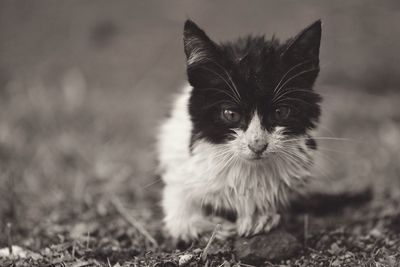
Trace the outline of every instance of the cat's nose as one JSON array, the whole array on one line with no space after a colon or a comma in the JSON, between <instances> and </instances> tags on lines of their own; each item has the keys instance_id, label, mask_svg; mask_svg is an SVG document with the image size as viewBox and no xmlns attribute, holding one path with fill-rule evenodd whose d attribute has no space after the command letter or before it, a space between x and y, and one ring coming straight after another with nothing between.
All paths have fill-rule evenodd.
<instances>
[{"instance_id":1,"label":"cat's nose","mask_svg":"<svg viewBox=\"0 0 400 267\"><path fill-rule=\"evenodd\" d=\"M248 148L253 152L256 154L260 154L264 152L267 148L268 147L268 143L260 142L255 142L251 144L248 144Z\"/></svg>"}]
</instances>

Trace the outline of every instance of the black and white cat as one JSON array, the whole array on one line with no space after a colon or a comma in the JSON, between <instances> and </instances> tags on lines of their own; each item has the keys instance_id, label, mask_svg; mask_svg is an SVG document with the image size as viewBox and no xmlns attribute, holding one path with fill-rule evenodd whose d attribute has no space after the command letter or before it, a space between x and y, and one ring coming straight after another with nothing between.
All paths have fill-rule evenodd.
<instances>
[{"instance_id":1,"label":"black and white cat","mask_svg":"<svg viewBox=\"0 0 400 267\"><path fill-rule=\"evenodd\" d=\"M279 208L284 205L291 190L296 190L309 176L317 144L309 132L316 127L320 114L320 97L312 88L319 72L319 51L321 35L321 22L317 21L302 31L297 36L282 43L276 39L266 40L261 36L240 38L236 41L218 44L214 42L193 22L189 20L185 22L183 39L187 62L188 84L177 98L170 117L163 124L159 132L158 152L160 168L165 186L163 193L162 205L165 215L164 220L167 230L174 238L188 241L196 238L202 233L213 230L217 222L223 226L220 236L236 235L247 236L269 231L280 222Z\"/></svg>"}]
</instances>

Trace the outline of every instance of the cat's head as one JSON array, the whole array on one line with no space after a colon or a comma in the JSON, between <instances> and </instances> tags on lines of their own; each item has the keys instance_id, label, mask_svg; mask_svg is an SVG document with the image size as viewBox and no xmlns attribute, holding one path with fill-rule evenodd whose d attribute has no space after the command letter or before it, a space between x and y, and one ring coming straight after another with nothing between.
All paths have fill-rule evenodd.
<instances>
[{"instance_id":1,"label":"cat's head","mask_svg":"<svg viewBox=\"0 0 400 267\"><path fill-rule=\"evenodd\" d=\"M280 42L274 38L267 40L262 36L240 38L236 41L218 44L213 41L194 22L187 20L184 27L184 48L187 60L187 70L188 80L193 89L189 103L189 112L193 123L192 142L193 147L199 139L216 145L222 145L237 156L251 161L268 157L275 153L284 155L287 151L302 142L312 149L315 143L308 138L308 132L316 127L320 114L320 104L321 98L312 88L319 72L319 51L321 35L321 22L317 21L286 42Z\"/></svg>"}]
</instances>

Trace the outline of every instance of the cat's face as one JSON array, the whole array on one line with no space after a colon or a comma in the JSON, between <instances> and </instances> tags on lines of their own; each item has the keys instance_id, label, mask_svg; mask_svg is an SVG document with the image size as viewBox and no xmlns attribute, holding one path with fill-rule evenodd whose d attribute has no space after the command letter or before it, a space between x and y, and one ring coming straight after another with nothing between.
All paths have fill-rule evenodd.
<instances>
[{"instance_id":1,"label":"cat's face","mask_svg":"<svg viewBox=\"0 0 400 267\"><path fill-rule=\"evenodd\" d=\"M321 22L317 21L293 38L283 43L275 39L265 41L264 37L247 37L231 43L217 44L211 40L198 26L191 21L187 21L184 30L184 45L187 58L187 71L189 83L194 87L189 103L189 112L193 123L192 146L200 140L223 146L231 153L248 160L257 160L265 158L276 153L286 153L295 146L301 150L301 144L295 140L299 140L310 147L315 146L314 142L307 139L308 131L316 127L320 114L320 96L311 89L319 73L319 50L321 34Z\"/></svg>"}]
</instances>

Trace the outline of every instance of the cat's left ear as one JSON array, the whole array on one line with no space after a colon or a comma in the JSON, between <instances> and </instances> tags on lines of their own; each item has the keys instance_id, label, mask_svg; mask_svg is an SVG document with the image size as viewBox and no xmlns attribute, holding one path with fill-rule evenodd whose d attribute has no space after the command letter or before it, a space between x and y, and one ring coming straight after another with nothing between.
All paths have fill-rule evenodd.
<instances>
[{"instance_id":1,"label":"cat's left ear","mask_svg":"<svg viewBox=\"0 0 400 267\"><path fill-rule=\"evenodd\" d=\"M186 54L187 62L188 67L202 63L212 58L216 55L217 51L217 45L207 36L205 32L201 29L191 20L187 20L185 23L184 28L183 38L185 54Z\"/></svg>"},{"instance_id":2,"label":"cat's left ear","mask_svg":"<svg viewBox=\"0 0 400 267\"><path fill-rule=\"evenodd\" d=\"M319 55L321 36L321 20L318 20L312 24L299 33L296 37L289 42L287 47L281 55L283 57L289 57L301 60L314 60L319 61Z\"/></svg>"}]
</instances>

